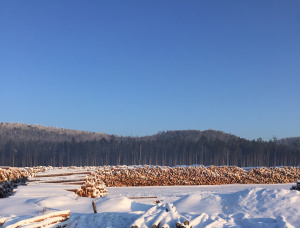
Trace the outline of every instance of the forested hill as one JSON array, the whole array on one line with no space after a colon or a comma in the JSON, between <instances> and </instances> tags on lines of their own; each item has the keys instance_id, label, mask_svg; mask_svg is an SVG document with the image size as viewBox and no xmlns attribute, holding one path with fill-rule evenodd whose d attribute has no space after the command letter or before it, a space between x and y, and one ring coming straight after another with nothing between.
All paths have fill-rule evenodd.
<instances>
[{"instance_id":1,"label":"forested hill","mask_svg":"<svg viewBox=\"0 0 300 228\"><path fill-rule=\"evenodd\" d=\"M202 131L198 130L178 130L176 131L166 131L160 132L157 134L150 136L146 136L139 138L142 140L166 140L183 139L186 141L197 141L202 138L200 137L205 137L209 140L218 140L227 142L231 140L238 139L238 137L234 135L226 133L222 131L210 130L206 130Z\"/></svg>"},{"instance_id":2,"label":"forested hill","mask_svg":"<svg viewBox=\"0 0 300 228\"><path fill-rule=\"evenodd\" d=\"M300 137L288 137L290 138L285 138L278 140L278 144L282 144L287 145L292 147L296 147L300 148Z\"/></svg>"},{"instance_id":3,"label":"forested hill","mask_svg":"<svg viewBox=\"0 0 300 228\"><path fill-rule=\"evenodd\" d=\"M48 127L40 125L32 125L20 123L0 123L0 144L5 143L10 140L18 142L31 141L29 140L36 141L44 141L59 142L70 141L74 138L77 141L85 141L98 140L104 138L108 140L110 136L104 133L99 133L67 129L51 127Z\"/></svg>"},{"instance_id":4,"label":"forested hill","mask_svg":"<svg viewBox=\"0 0 300 228\"><path fill-rule=\"evenodd\" d=\"M35 125L0 123L0 165L15 166L34 166L41 165L64 166L77 165L75 166L90 165L96 166L103 165L166 165L170 166L199 164L208 165L234 165L242 167L249 166L300 166L300 145L297 140L298 138L264 141L260 139L256 140L248 140L229 134L219 131L210 130L204 131L191 130L183 131L173 131L161 132L153 136L137 137L123 137L101 133L96 133L46 127Z\"/></svg>"},{"instance_id":5,"label":"forested hill","mask_svg":"<svg viewBox=\"0 0 300 228\"><path fill-rule=\"evenodd\" d=\"M103 138L108 140L112 137L118 141L123 141L133 137L124 137L113 135L109 135L105 133L99 133L84 131L73 130L60 128L41 126L43 125L32 125L20 123L0 123L0 144L6 143L10 140L18 142L30 141L40 141L59 142L70 141L74 140L78 142L83 141L88 141L99 140ZM179 139L187 141L198 141L201 137L205 137L210 140L228 141L239 137L229 134L225 133L221 131L211 130L199 131L201 130L180 130L178 131L164 131L157 134L151 136L137 137L135 139L144 141L163 140L172 140Z\"/></svg>"}]
</instances>

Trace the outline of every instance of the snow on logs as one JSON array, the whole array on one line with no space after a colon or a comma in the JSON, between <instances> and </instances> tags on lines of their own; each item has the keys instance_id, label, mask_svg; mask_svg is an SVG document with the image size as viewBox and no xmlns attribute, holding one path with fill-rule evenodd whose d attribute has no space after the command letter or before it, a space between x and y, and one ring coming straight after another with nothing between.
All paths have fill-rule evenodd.
<instances>
[{"instance_id":1,"label":"snow on logs","mask_svg":"<svg viewBox=\"0 0 300 228\"><path fill-rule=\"evenodd\" d=\"M103 169L98 169L97 174L104 182L107 187L134 186L152 186L185 185L209 185L232 184L238 183L243 184L263 184L286 183L290 183L294 182L300 178L300 168L293 167L259 168L254 168L249 171L247 171L241 168L233 166L227 166L217 167L213 166L207 167L202 166L188 167L177 167L173 168L167 167L147 167L134 168L122 167L106 167Z\"/></svg>"},{"instance_id":2,"label":"snow on logs","mask_svg":"<svg viewBox=\"0 0 300 228\"><path fill-rule=\"evenodd\" d=\"M44 215L38 216L32 218L19 221L13 224L10 224L5 227L7 228L18 228L16 227L37 228L46 227L53 226L53 225L64 221L68 219L70 215L70 211L68 210L64 211L58 211L50 213Z\"/></svg>"},{"instance_id":3,"label":"snow on logs","mask_svg":"<svg viewBox=\"0 0 300 228\"><path fill-rule=\"evenodd\" d=\"M86 177L86 180L84 184L84 185L77 189L76 194L81 197L97 198L105 196L109 193L108 192L104 183L99 174L95 173L93 173Z\"/></svg>"},{"instance_id":4,"label":"snow on logs","mask_svg":"<svg viewBox=\"0 0 300 228\"><path fill-rule=\"evenodd\" d=\"M151 225L151 228L159 228L157 227L166 228L172 227L181 228L189 228L191 227L188 219L178 213L174 205L169 203L164 204L160 204L160 203L155 206L151 208L140 217L136 220L133 223L130 227L131 228L138 228L142 227L146 220L148 224Z\"/></svg>"},{"instance_id":5,"label":"snow on logs","mask_svg":"<svg viewBox=\"0 0 300 228\"><path fill-rule=\"evenodd\" d=\"M31 171L28 169L13 168L9 167L10 168L4 169L0 168L0 198L6 197L12 194L13 193L13 189L19 185L20 184L24 184L27 180L27 178L33 175L32 171Z\"/></svg>"}]
</instances>

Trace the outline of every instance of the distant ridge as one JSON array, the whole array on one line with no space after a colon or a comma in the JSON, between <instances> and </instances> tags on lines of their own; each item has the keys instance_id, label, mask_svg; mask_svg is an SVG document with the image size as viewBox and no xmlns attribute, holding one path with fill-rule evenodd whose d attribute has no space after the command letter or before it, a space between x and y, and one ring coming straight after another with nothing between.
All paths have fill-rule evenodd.
<instances>
[{"instance_id":1,"label":"distant ridge","mask_svg":"<svg viewBox=\"0 0 300 228\"><path fill-rule=\"evenodd\" d=\"M140 137L135 137L111 135L105 133L101 133L84 131L60 128L53 127L49 127L41 125L33 124L33 125L22 123L0 123L0 144L7 143L10 139L17 142L28 141L46 141L55 142L72 141L73 138L77 141L88 141L104 139L108 140L112 138L112 137L116 140L121 141L126 140L132 138L142 141L165 140L170 140L179 139L185 141L197 141L203 137L210 141L218 140L226 142L229 142L233 140L238 140L243 138L221 131L209 129L210 130L199 131L201 130L181 130L163 131L153 135ZM300 137L292 137L290 138L277 139L277 143L289 146L295 146L300 148Z\"/></svg>"},{"instance_id":2,"label":"distant ridge","mask_svg":"<svg viewBox=\"0 0 300 228\"><path fill-rule=\"evenodd\" d=\"M37 124L32 125L21 123L0 123L0 142L6 142L10 140L19 141L26 141L33 140L48 141L57 142L70 141L74 138L77 141L85 141L98 140L103 138L108 139L111 137L105 133L99 133L83 131L52 127L48 127L40 125L35 125Z\"/></svg>"},{"instance_id":3,"label":"distant ridge","mask_svg":"<svg viewBox=\"0 0 300 228\"><path fill-rule=\"evenodd\" d=\"M4 143L10 140L17 141L30 141L28 140L36 141L34 140L56 142L71 141L73 138L77 141L86 141L99 140L103 138L109 140L112 136L105 133L99 133L84 131L66 129L62 128L50 127L35 124L33 125L22 123L0 123L0 142ZM151 140L172 140L176 138L187 141L195 141L199 140L203 136L207 138L207 140L218 140L227 142L233 139L240 139L237 136L220 131L212 130L211 129L202 131L198 130L183 130L165 131L149 136L137 137L138 140ZM120 136L114 135L115 140L125 140L133 137L126 136L122 137Z\"/></svg>"},{"instance_id":4,"label":"distant ridge","mask_svg":"<svg viewBox=\"0 0 300 228\"><path fill-rule=\"evenodd\" d=\"M89 165L141 165L146 164L153 165L166 165L170 166L199 164L208 165L236 165L240 167L253 166L299 166L300 162L300 147L296 138L289 138L280 140L276 139L268 141L259 140L247 140L221 131L209 130L202 131L198 130L184 130L160 132L152 136L136 137L125 137L92 132L72 130L34 125L15 123L0 123L0 166L18 166L22 167L42 165L63 166L78 165L76 166Z\"/></svg>"}]
</instances>

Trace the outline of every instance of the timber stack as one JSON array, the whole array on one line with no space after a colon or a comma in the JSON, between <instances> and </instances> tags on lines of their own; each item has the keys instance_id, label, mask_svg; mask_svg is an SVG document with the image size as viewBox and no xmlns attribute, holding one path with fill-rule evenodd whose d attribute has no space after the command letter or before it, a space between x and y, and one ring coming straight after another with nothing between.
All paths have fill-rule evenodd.
<instances>
[{"instance_id":1,"label":"timber stack","mask_svg":"<svg viewBox=\"0 0 300 228\"><path fill-rule=\"evenodd\" d=\"M9 167L9 168L4 169L0 168L0 198L3 198L11 195L16 187L21 184L25 184L26 180L27 182L28 177L33 175L31 171L26 169L14 168Z\"/></svg>"},{"instance_id":2,"label":"timber stack","mask_svg":"<svg viewBox=\"0 0 300 228\"><path fill-rule=\"evenodd\" d=\"M207 167L202 166L188 167L177 167L173 168L167 167L151 167L148 166L137 168L119 167L105 167L101 169L98 169L97 174L104 182L107 187L134 186L162 186L185 185L210 185L233 184L237 183L242 184L263 184L286 183L290 183L294 182L300 178L300 168L296 167L254 168L249 171L247 171L241 168L233 166L227 166L217 167L213 166Z\"/></svg>"},{"instance_id":3,"label":"timber stack","mask_svg":"<svg viewBox=\"0 0 300 228\"><path fill-rule=\"evenodd\" d=\"M98 198L105 196L108 194L105 183L104 183L99 174L98 174L94 172L95 173L93 173L86 177L86 181L85 182L81 187L77 189L76 194L81 197Z\"/></svg>"}]
</instances>

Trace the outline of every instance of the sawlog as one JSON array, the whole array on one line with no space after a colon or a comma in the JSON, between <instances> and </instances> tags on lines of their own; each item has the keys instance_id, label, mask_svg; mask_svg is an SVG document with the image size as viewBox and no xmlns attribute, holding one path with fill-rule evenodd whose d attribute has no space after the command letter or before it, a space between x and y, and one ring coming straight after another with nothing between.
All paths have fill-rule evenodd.
<instances>
[{"instance_id":1,"label":"sawlog","mask_svg":"<svg viewBox=\"0 0 300 228\"><path fill-rule=\"evenodd\" d=\"M36 228L54 224L64 221L68 219L70 215L70 211L68 210L64 211L60 211L49 213L44 215L38 216L28 219L22 220L10 225L6 226L6 228L16 228L21 226L24 227L29 226L32 228Z\"/></svg>"},{"instance_id":2,"label":"sawlog","mask_svg":"<svg viewBox=\"0 0 300 228\"><path fill-rule=\"evenodd\" d=\"M97 213L97 208L95 202L96 201L92 201L92 204L94 213Z\"/></svg>"},{"instance_id":3,"label":"sawlog","mask_svg":"<svg viewBox=\"0 0 300 228\"><path fill-rule=\"evenodd\" d=\"M0 217L0 226L1 226L5 223L6 219L7 218L4 218Z\"/></svg>"},{"instance_id":4,"label":"sawlog","mask_svg":"<svg viewBox=\"0 0 300 228\"><path fill-rule=\"evenodd\" d=\"M167 210L161 210L161 211L158 216L154 221L152 224L151 228L158 228L160 225L162 221L167 214L168 212L165 211Z\"/></svg>"},{"instance_id":5,"label":"sawlog","mask_svg":"<svg viewBox=\"0 0 300 228\"><path fill-rule=\"evenodd\" d=\"M40 175L36 175L36 177L52 177L61 176L65 176L78 175L89 174L89 175L93 173L89 171L87 172L75 172L69 173L53 174L48 174Z\"/></svg>"}]
</instances>

